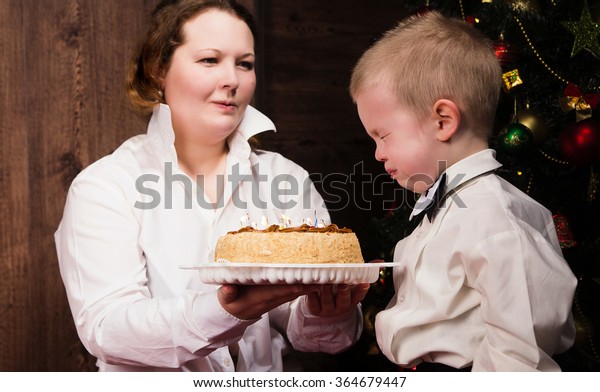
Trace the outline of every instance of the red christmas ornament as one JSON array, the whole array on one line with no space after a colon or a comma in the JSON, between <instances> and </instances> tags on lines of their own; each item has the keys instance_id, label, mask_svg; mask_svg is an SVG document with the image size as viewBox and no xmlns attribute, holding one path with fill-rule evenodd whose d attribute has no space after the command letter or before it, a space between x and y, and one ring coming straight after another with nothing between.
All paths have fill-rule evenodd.
<instances>
[{"instance_id":1,"label":"red christmas ornament","mask_svg":"<svg viewBox=\"0 0 600 392\"><path fill-rule=\"evenodd\" d=\"M578 166L587 166L600 161L600 123L592 118L570 124L563 130L560 139L560 147L562 155L568 162Z\"/></svg>"},{"instance_id":2,"label":"red christmas ornament","mask_svg":"<svg viewBox=\"0 0 600 392\"><path fill-rule=\"evenodd\" d=\"M518 56L516 51L504 38L502 33L499 38L493 43L495 54L502 68L506 69L510 67L516 63L518 59Z\"/></svg>"},{"instance_id":3,"label":"red christmas ornament","mask_svg":"<svg viewBox=\"0 0 600 392\"><path fill-rule=\"evenodd\" d=\"M465 18L465 21L468 23L472 25L476 25L479 21L476 17L469 15L468 14Z\"/></svg>"},{"instance_id":4,"label":"red christmas ornament","mask_svg":"<svg viewBox=\"0 0 600 392\"><path fill-rule=\"evenodd\" d=\"M553 214L553 218L560 246L562 249L573 247L577 245L577 243L574 237L570 228L569 223L565 215L559 213L554 215Z\"/></svg>"}]
</instances>

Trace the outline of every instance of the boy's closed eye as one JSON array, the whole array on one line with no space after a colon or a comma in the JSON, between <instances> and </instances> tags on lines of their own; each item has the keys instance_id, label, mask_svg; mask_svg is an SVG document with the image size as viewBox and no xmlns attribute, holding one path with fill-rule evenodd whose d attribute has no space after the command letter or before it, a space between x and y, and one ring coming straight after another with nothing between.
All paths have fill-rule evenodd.
<instances>
[{"instance_id":1,"label":"boy's closed eye","mask_svg":"<svg viewBox=\"0 0 600 392\"><path fill-rule=\"evenodd\" d=\"M369 132L369 133L372 139L376 141L385 139L390 133L388 132L382 132L376 130Z\"/></svg>"}]
</instances>

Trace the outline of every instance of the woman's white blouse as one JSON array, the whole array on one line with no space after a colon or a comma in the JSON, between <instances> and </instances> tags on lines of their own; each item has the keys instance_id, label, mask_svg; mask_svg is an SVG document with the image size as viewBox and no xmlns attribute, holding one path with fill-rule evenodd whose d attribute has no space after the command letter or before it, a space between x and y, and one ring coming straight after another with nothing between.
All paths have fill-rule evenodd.
<instances>
[{"instance_id":1,"label":"woman's white blouse","mask_svg":"<svg viewBox=\"0 0 600 392\"><path fill-rule=\"evenodd\" d=\"M296 349L304 351L340 352L357 340L362 329L360 310L334 319L322 319L309 315L303 298L281 306L257 320L243 321L228 314L218 303L215 286L202 284L195 272L179 267L212 261L216 240L226 232L239 229L242 222L279 223L283 214L299 225L307 217L330 221L324 202L302 168L276 153L252 150L246 139L259 132L275 129L272 121L252 107L248 107L240 127L228 140L230 149L227 159L228 177L223 180L223 198L214 209L206 205L202 189L178 168L169 107L158 104L148 125L147 134L130 138L114 152L91 165L79 174L69 190L63 217L55 236L60 269L79 336L88 351L97 358L100 370L284 371L282 357L290 348L286 340ZM232 358L231 352L237 353L237 366Z\"/></svg>"}]
</instances>

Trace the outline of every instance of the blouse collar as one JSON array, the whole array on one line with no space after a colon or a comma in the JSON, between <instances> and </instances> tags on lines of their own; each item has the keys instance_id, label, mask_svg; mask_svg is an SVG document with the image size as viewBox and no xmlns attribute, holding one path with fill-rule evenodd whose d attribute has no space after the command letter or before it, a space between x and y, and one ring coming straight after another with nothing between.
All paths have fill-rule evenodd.
<instances>
[{"instance_id":1,"label":"blouse collar","mask_svg":"<svg viewBox=\"0 0 600 392\"><path fill-rule=\"evenodd\" d=\"M228 137L228 143L231 151L240 158L245 157L249 157L251 150L248 139L262 132L269 131L277 131L274 123L265 115L253 107L248 105L245 111L244 116L237 129ZM147 134L153 144L157 147L161 154L167 155L175 153L174 146L175 136L171 119L171 112L169 106L165 104L158 104L153 108L153 113L148 125Z\"/></svg>"}]
</instances>

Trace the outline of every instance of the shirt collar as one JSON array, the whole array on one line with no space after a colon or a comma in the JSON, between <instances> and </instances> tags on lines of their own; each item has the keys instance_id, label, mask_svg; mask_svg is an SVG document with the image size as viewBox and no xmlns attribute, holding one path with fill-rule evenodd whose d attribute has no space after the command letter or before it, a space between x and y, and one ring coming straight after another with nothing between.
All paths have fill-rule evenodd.
<instances>
[{"instance_id":1,"label":"shirt collar","mask_svg":"<svg viewBox=\"0 0 600 392\"><path fill-rule=\"evenodd\" d=\"M456 188L464 184L468 181L478 176L497 169L502 166L495 158L495 151L492 149L485 149L470 156L454 164L441 173L435 183L425 192L423 192L417 201L409 218L409 220L423 211L434 201L434 196L440 185L440 182L444 176L442 174L446 174L445 179L446 183L444 193L440 198L441 199Z\"/></svg>"},{"instance_id":2,"label":"shirt collar","mask_svg":"<svg viewBox=\"0 0 600 392\"><path fill-rule=\"evenodd\" d=\"M447 184L446 194L459 186L474 178L487 172L493 171L502 166L495 158L496 152L492 149L485 149L474 154L454 164L446 169L448 185Z\"/></svg>"},{"instance_id":3,"label":"shirt collar","mask_svg":"<svg viewBox=\"0 0 600 392\"><path fill-rule=\"evenodd\" d=\"M231 151L237 151L243 155L249 156L250 152L250 147L248 143L248 139L262 132L269 131L277 131L274 123L265 115L253 107L248 105L245 111L244 116L237 129L228 139L229 146ZM153 113L148 125L147 133L151 141L158 149L163 154L174 153L174 145L175 137L172 125L170 107L165 104L158 104L153 108Z\"/></svg>"}]
</instances>

